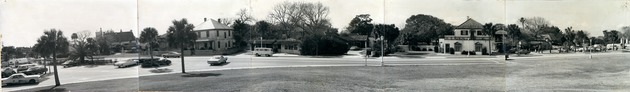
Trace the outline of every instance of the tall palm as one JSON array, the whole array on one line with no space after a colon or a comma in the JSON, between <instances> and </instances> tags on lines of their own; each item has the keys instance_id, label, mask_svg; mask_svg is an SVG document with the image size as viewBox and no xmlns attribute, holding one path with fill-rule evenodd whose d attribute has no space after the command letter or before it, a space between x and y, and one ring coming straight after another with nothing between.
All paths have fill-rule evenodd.
<instances>
[{"instance_id":1,"label":"tall palm","mask_svg":"<svg viewBox=\"0 0 630 92\"><path fill-rule=\"evenodd\" d=\"M182 73L187 73L185 72L184 55L184 49L189 46L186 46L194 43L197 38L197 36L193 31L194 25L192 24L188 24L187 20L185 18L180 20L179 21L175 20L172 21L173 25L168 28L167 35L167 40L169 43L169 45L180 48L180 53L182 53L181 57L182 67Z\"/></svg>"},{"instance_id":2,"label":"tall palm","mask_svg":"<svg viewBox=\"0 0 630 92\"><path fill-rule=\"evenodd\" d=\"M488 40L489 43L494 40L494 32L496 31L494 27L493 28L493 23L488 23L484 24L482 28L482 32L487 33L485 34L490 35L491 39ZM488 51L491 52L492 52L492 44L490 44L488 48L489 48Z\"/></svg>"},{"instance_id":3,"label":"tall palm","mask_svg":"<svg viewBox=\"0 0 630 92\"><path fill-rule=\"evenodd\" d=\"M157 38L157 36L158 34L156 29L151 27L146 27L148 28L144 28L140 36L139 42L140 41L142 43L148 43L148 51L151 58L152 60L153 58L153 53L152 55L153 50L152 49L153 47L151 45L156 42Z\"/></svg>"},{"instance_id":4,"label":"tall palm","mask_svg":"<svg viewBox=\"0 0 630 92\"><path fill-rule=\"evenodd\" d=\"M48 48L47 50L51 51L52 53L53 60L53 64L57 64L56 57L57 52L59 52L64 53L68 51L68 47L69 43L67 39L63 36L63 32L61 30L51 29L49 30L44 32L44 35L39 38L37 42L38 48ZM59 78L57 69L56 65L53 65L53 69L55 78L55 82L56 86L60 86Z\"/></svg>"}]
</instances>

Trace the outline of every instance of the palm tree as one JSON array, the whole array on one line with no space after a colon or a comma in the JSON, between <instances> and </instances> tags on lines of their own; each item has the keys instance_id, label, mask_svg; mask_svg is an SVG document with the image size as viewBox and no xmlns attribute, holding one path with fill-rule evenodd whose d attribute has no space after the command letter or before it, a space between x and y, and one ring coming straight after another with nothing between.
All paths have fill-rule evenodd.
<instances>
[{"instance_id":1,"label":"palm tree","mask_svg":"<svg viewBox=\"0 0 630 92\"><path fill-rule=\"evenodd\" d=\"M153 58L153 56L152 51L153 53L152 47L153 49L152 45L156 42L157 38L157 36L158 34L156 29L151 27L146 27L148 28L144 28L140 36L139 42L140 41L142 43L148 43L148 51L151 58L152 60Z\"/></svg>"},{"instance_id":2,"label":"palm tree","mask_svg":"<svg viewBox=\"0 0 630 92\"><path fill-rule=\"evenodd\" d=\"M182 67L182 73L187 73L185 72L184 55L184 50L187 46L184 45L189 45L195 43L193 42L197 39L197 35L193 32L194 25L192 24L188 24L187 20L184 18L179 21L175 20L172 21L173 25L169 27L168 31L167 32L167 40L169 43L169 45L180 48L180 53L182 53L181 57Z\"/></svg>"},{"instance_id":3,"label":"palm tree","mask_svg":"<svg viewBox=\"0 0 630 92\"><path fill-rule=\"evenodd\" d=\"M490 35L491 39L488 40L489 43L495 39L493 39L494 37L494 32L498 31L494 29L496 28L493 28L493 24L491 23L487 23L483 25L482 30L482 31L488 35ZM488 50L491 54L492 50L492 44L491 44L487 47L489 48Z\"/></svg>"},{"instance_id":4,"label":"palm tree","mask_svg":"<svg viewBox=\"0 0 630 92\"><path fill-rule=\"evenodd\" d=\"M68 46L69 44L67 38L66 39L63 35L63 33L61 30L51 29L49 30L44 32L44 35L39 38L37 42L37 48L41 50L47 50L51 51L53 59L53 64L57 64L56 59L57 55L56 57L57 52L67 52L68 50ZM56 65L53 65L53 69L55 78L55 82L56 86L60 86L57 69ZM46 49L43 48L48 48Z\"/></svg>"}]
</instances>

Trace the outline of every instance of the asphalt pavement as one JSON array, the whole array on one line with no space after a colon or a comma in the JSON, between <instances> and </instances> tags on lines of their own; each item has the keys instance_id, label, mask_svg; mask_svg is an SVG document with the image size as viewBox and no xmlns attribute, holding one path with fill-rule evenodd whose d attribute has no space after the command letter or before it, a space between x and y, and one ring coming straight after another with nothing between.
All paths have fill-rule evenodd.
<instances>
[{"instance_id":1,"label":"asphalt pavement","mask_svg":"<svg viewBox=\"0 0 630 92\"><path fill-rule=\"evenodd\" d=\"M253 57L250 55L240 54L242 55L226 56L229 58L227 64L216 66L210 66L205 60L211 58L211 56L197 56L185 57L186 70L190 72L199 71L224 70L235 69L265 68L278 67L296 67L319 66L381 66L381 59L385 65L463 65L486 64L505 64L506 62L500 58L400 58L396 57L374 58L370 58L366 59L360 56L328 57L309 57L311 58L295 56L277 55L270 57ZM160 75L165 74L181 73L181 63L180 58L167 58L172 61L172 65L155 68L140 68L139 66L135 66L123 68L118 68L112 65L86 66L82 66L66 68L59 68L60 81L63 84L84 82L128 78L136 78L140 76ZM12 91L24 89L54 85L54 81L52 76L46 76L44 81L38 84L29 85L9 86L2 87L2 91ZM112 59L122 60L136 57L117 57ZM567 56L582 57L587 54L572 54ZM540 58L554 58L554 56L541 56ZM595 54L595 56L602 55L609 55L607 54ZM608 53L611 54L625 54L623 53ZM518 59L520 57L513 57L514 59ZM522 57L525 58L533 58L531 57Z\"/></svg>"}]
</instances>

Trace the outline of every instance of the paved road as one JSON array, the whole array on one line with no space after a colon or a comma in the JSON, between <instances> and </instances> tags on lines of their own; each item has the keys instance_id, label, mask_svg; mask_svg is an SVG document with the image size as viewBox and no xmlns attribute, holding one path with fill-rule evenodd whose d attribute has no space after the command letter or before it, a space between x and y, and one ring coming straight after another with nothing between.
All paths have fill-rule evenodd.
<instances>
[{"instance_id":1,"label":"paved road","mask_svg":"<svg viewBox=\"0 0 630 92\"><path fill-rule=\"evenodd\" d=\"M219 70L230 69L253 68L278 67L292 67L315 66L364 66L366 63L366 59L362 58L359 56L353 56L329 58L308 58L297 56L289 56L277 55L273 57L252 57L249 55L239 55L235 56L229 56L228 64L220 66L211 66L204 61L210 57L193 56L195 57L185 57L186 71L198 71ZM126 78L132 78L140 76L157 75L162 74L177 73L181 73L181 62L179 58L168 58L173 62L171 66L159 67L167 71L158 71L154 68L141 68L138 66L123 68L117 68L114 66L109 65L99 66L85 66L66 68L59 68L60 82L61 80L62 84L113 79ZM386 65L455 65L478 64L506 64L501 58L405 58L387 57L383 59ZM2 91L11 91L30 88L54 85L54 81L50 75L47 79L36 85L25 85L2 87ZM367 66L379 66L381 63L381 58L372 58L367 60ZM587 54L570 54L566 55L560 55L563 57L570 57L583 58ZM542 56L535 59L554 58L554 56ZM603 55L608 55L606 54L597 54L594 56ZM610 54L620 54L618 53L607 53ZM524 59L526 59L530 57L522 57ZM116 58L121 60L126 58ZM130 59L135 57L126 57Z\"/></svg>"}]
</instances>

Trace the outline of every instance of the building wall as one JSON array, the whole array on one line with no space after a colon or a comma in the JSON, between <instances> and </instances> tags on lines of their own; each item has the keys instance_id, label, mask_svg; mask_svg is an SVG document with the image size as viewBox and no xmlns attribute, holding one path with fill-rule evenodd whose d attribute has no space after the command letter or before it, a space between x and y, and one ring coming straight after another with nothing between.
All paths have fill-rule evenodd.
<instances>
[{"instance_id":1,"label":"building wall","mask_svg":"<svg viewBox=\"0 0 630 92\"><path fill-rule=\"evenodd\" d=\"M486 48L488 51L489 52L492 47L488 47L491 45L489 44L494 44L494 42L486 40L450 40L440 39L440 51L444 53L447 53L442 51L444 51L444 49L449 49L446 47L446 43L447 44L451 45L448 47L456 49L455 48L455 43L461 43L462 45L461 50L455 50L455 54L458 54L462 52L463 51L475 51L475 47L475 43L480 43L482 48L477 51L476 52L479 54L481 54L481 50L484 48Z\"/></svg>"},{"instance_id":2,"label":"building wall","mask_svg":"<svg viewBox=\"0 0 630 92\"><path fill-rule=\"evenodd\" d=\"M483 37L487 37L490 35L486 35L486 34L482 32L480 36L479 33L476 32L480 32L483 30L479 29L455 29L454 32L455 37L468 37L472 34L473 34L474 32L475 36ZM464 35L463 33L462 35L462 31L465 31Z\"/></svg>"},{"instance_id":3,"label":"building wall","mask_svg":"<svg viewBox=\"0 0 630 92\"><path fill-rule=\"evenodd\" d=\"M209 41L200 42L196 42L194 45L195 49L200 50L213 50L215 51L220 50L224 50L235 47L235 42L233 38L233 31L231 30L196 30L195 32L197 35L199 40L200 39L208 39Z\"/></svg>"},{"instance_id":4,"label":"building wall","mask_svg":"<svg viewBox=\"0 0 630 92\"><path fill-rule=\"evenodd\" d=\"M300 54L300 48L299 44L283 44L280 49L279 52L283 53L296 54Z\"/></svg>"},{"instance_id":5,"label":"building wall","mask_svg":"<svg viewBox=\"0 0 630 92\"><path fill-rule=\"evenodd\" d=\"M233 34L232 30L203 30L199 31L195 31L196 35L197 33L198 38L202 38L219 39L230 39L234 38L232 36Z\"/></svg>"}]
</instances>

